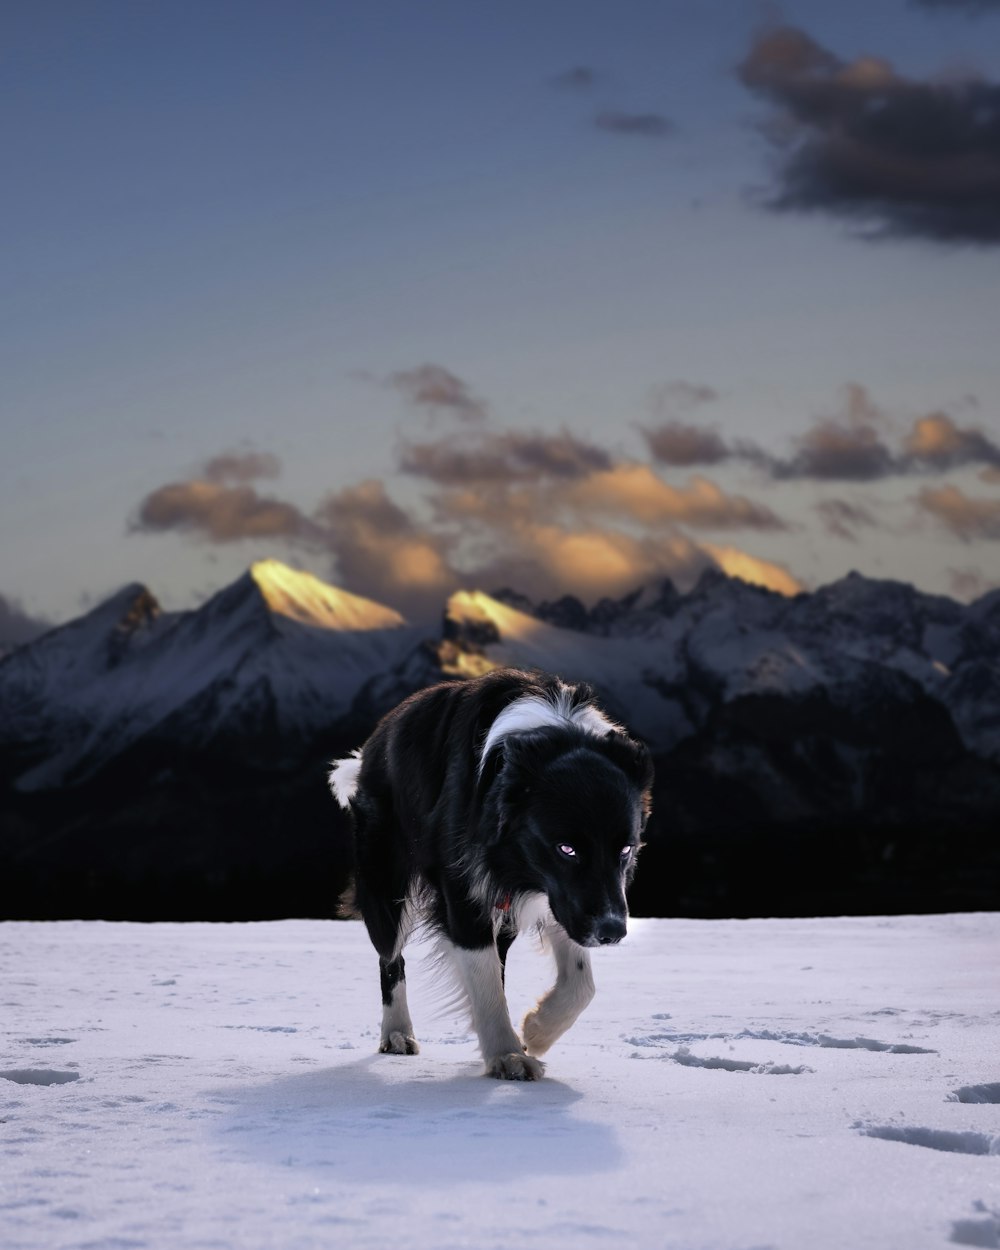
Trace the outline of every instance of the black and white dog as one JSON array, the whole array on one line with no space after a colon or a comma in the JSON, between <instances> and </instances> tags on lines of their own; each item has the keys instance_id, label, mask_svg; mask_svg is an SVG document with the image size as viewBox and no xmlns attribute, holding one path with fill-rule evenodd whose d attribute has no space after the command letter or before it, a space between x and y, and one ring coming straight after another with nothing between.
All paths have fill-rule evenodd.
<instances>
[{"instance_id":1,"label":"black and white dog","mask_svg":"<svg viewBox=\"0 0 1000 1250\"><path fill-rule=\"evenodd\" d=\"M384 717L360 751L333 763L328 780L338 802L352 813L355 833L357 903L379 957L383 1010L380 1052L417 1054L405 990L403 946L417 924L429 924L454 964L489 1075L502 1079L535 1080L543 1074L539 1056L571 1025L595 994L588 948L620 942L627 930L626 888L633 875L650 804L652 766L648 751L599 710L589 686L570 686L551 676L502 668L474 680L446 682L416 693ZM504 992L504 960L517 932L536 928L554 955L558 979L524 1019L521 1037L512 1026Z\"/></svg>"}]
</instances>

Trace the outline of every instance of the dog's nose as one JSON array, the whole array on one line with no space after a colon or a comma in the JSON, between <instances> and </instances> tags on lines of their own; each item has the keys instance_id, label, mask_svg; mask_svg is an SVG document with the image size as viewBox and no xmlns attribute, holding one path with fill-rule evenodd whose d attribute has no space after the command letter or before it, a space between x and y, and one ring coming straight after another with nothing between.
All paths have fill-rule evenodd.
<instances>
[{"instance_id":1,"label":"dog's nose","mask_svg":"<svg viewBox=\"0 0 1000 1250\"><path fill-rule=\"evenodd\" d=\"M598 943L602 945L620 942L626 936L627 928L625 919L617 916L606 916L598 921L595 927L594 935Z\"/></svg>"}]
</instances>

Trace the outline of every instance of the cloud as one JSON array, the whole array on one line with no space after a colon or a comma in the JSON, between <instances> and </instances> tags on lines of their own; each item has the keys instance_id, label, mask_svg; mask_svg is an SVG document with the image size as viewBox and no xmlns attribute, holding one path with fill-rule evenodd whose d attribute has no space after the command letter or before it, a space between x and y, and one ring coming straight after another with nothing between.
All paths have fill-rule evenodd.
<instances>
[{"instance_id":1,"label":"cloud","mask_svg":"<svg viewBox=\"0 0 1000 1250\"><path fill-rule=\"evenodd\" d=\"M594 123L597 128L614 134L629 135L659 139L674 133L675 126L669 119L658 113L628 113L616 111L602 111L595 116Z\"/></svg>"},{"instance_id":2,"label":"cloud","mask_svg":"<svg viewBox=\"0 0 1000 1250\"><path fill-rule=\"evenodd\" d=\"M759 36L737 71L745 86L778 106L769 123L769 135L777 150L776 185L767 203L774 210L821 210L859 223L867 238L908 237L991 246L1000 242L1000 85L978 78L923 81L901 77L887 61L870 56L844 62L800 29L782 25Z\"/></svg>"},{"instance_id":3,"label":"cloud","mask_svg":"<svg viewBox=\"0 0 1000 1250\"><path fill-rule=\"evenodd\" d=\"M799 584L785 571L730 548L716 548L698 544L680 532L638 536L595 526L569 526L517 516L510 524L493 560L481 563L476 571L480 586L487 590L509 585L535 599L570 593L586 601L625 594L643 585L655 585L667 577L690 587L705 568L727 566L732 575L785 588L783 594Z\"/></svg>"},{"instance_id":4,"label":"cloud","mask_svg":"<svg viewBox=\"0 0 1000 1250\"><path fill-rule=\"evenodd\" d=\"M994 468L1000 467L1000 446L988 438L980 429L971 427L961 428L948 414L936 412L916 420L904 446L905 452L914 461L936 470L945 470L971 463L983 463Z\"/></svg>"},{"instance_id":5,"label":"cloud","mask_svg":"<svg viewBox=\"0 0 1000 1250\"><path fill-rule=\"evenodd\" d=\"M858 529L875 527L878 523L873 515L866 507L841 499L826 499L816 504L815 509L824 523L825 530L832 535L848 541L857 541L858 537L857 533Z\"/></svg>"},{"instance_id":6,"label":"cloud","mask_svg":"<svg viewBox=\"0 0 1000 1250\"><path fill-rule=\"evenodd\" d=\"M131 526L132 530L150 532L176 530L188 532L197 537L221 543L264 538L299 539L310 536L313 527L307 518L293 505L272 498L262 497L250 485L230 486L204 478L166 484L149 493L141 502Z\"/></svg>"},{"instance_id":7,"label":"cloud","mask_svg":"<svg viewBox=\"0 0 1000 1250\"><path fill-rule=\"evenodd\" d=\"M484 421L488 414L488 407L485 402L474 395L467 383L441 365L426 363L412 369L393 372L386 379L389 385L395 388L412 404L435 413L443 411L450 413L467 422Z\"/></svg>"},{"instance_id":8,"label":"cloud","mask_svg":"<svg viewBox=\"0 0 1000 1250\"><path fill-rule=\"evenodd\" d=\"M246 452L227 452L214 457L204 464L203 474L208 480L216 482L246 482L262 478L274 478L280 475L281 465L278 457L270 453Z\"/></svg>"},{"instance_id":9,"label":"cloud","mask_svg":"<svg viewBox=\"0 0 1000 1250\"><path fill-rule=\"evenodd\" d=\"M588 91L599 81L600 75L592 66L577 65L549 79L549 84L559 89L574 91Z\"/></svg>"},{"instance_id":10,"label":"cloud","mask_svg":"<svg viewBox=\"0 0 1000 1250\"><path fill-rule=\"evenodd\" d=\"M651 456L658 462L676 467L716 464L727 460L734 455L734 451L716 430L677 421L672 421L653 428L640 427L640 431L647 444Z\"/></svg>"},{"instance_id":11,"label":"cloud","mask_svg":"<svg viewBox=\"0 0 1000 1250\"><path fill-rule=\"evenodd\" d=\"M798 441L798 449L791 459L763 458L772 476L779 479L801 478L823 480L868 481L886 477L900 470L895 458L876 428L886 423L884 413L871 399L866 388L851 382L845 389L841 411L819 419Z\"/></svg>"},{"instance_id":12,"label":"cloud","mask_svg":"<svg viewBox=\"0 0 1000 1250\"><path fill-rule=\"evenodd\" d=\"M963 541L970 542L975 539L1000 540L1000 499L970 498L960 488L950 485L938 488L924 488L917 498L918 507L933 517L942 525Z\"/></svg>"},{"instance_id":13,"label":"cloud","mask_svg":"<svg viewBox=\"0 0 1000 1250\"><path fill-rule=\"evenodd\" d=\"M34 616L27 612L17 599L0 593L0 656L7 651L32 641L52 628L54 624L46 618Z\"/></svg>"},{"instance_id":14,"label":"cloud","mask_svg":"<svg viewBox=\"0 0 1000 1250\"><path fill-rule=\"evenodd\" d=\"M775 530L787 528L784 522L770 509L741 496L728 495L710 480L696 475L684 488L673 487L661 479L648 465L635 462L621 462L607 470L595 473L563 490L560 497L583 514L600 513L610 514L651 526L680 523L707 528L745 528Z\"/></svg>"},{"instance_id":15,"label":"cloud","mask_svg":"<svg viewBox=\"0 0 1000 1250\"><path fill-rule=\"evenodd\" d=\"M799 440L799 450L791 460L773 463L773 475L779 478L810 478L824 480L869 481L885 477L895 472L895 462L892 454L872 428L863 426L851 427L834 418L827 418L819 422Z\"/></svg>"},{"instance_id":16,"label":"cloud","mask_svg":"<svg viewBox=\"0 0 1000 1250\"><path fill-rule=\"evenodd\" d=\"M445 555L449 540L416 525L409 515L389 497L381 480L368 480L325 497L314 516L323 533L326 544L336 558L338 573L355 592L402 607L408 614L419 615L440 610L443 595L456 587L459 577L449 566Z\"/></svg>"},{"instance_id":17,"label":"cloud","mask_svg":"<svg viewBox=\"0 0 1000 1250\"><path fill-rule=\"evenodd\" d=\"M472 441L451 439L428 443L403 444L400 453L400 467L403 472L427 478L443 485L461 485L469 482L488 483L530 481L545 478L576 478L610 466L611 458L604 450L565 431L555 435L511 431L503 434L485 434Z\"/></svg>"}]
</instances>

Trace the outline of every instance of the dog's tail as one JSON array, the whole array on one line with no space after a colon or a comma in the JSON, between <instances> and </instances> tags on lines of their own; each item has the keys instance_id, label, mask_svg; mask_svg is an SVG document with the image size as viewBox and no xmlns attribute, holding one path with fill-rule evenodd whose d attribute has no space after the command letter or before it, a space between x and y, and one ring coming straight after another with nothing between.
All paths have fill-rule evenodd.
<instances>
[{"instance_id":1,"label":"dog's tail","mask_svg":"<svg viewBox=\"0 0 1000 1250\"><path fill-rule=\"evenodd\" d=\"M350 755L332 762L328 775L328 783L336 800L345 810L349 810L351 801L357 789L362 760L362 749L358 748Z\"/></svg>"}]
</instances>

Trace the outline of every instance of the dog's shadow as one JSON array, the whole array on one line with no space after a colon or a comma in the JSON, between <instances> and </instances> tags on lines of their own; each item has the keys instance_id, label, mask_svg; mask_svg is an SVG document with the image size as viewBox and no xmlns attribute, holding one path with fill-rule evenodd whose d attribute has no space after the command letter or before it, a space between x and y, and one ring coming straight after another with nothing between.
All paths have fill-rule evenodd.
<instances>
[{"instance_id":1,"label":"dog's shadow","mask_svg":"<svg viewBox=\"0 0 1000 1250\"><path fill-rule=\"evenodd\" d=\"M306 1072L261 1085L209 1091L207 1096L222 1113L217 1122L225 1153L266 1160L277 1165L322 1170L336 1180L377 1184L414 1184L512 1179L526 1174L583 1174L614 1169L622 1156L613 1128L570 1113L583 1095L551 1077L535 1083L503 1082L472 1074L449 1077L421 1058L372 1055L340 1065Z\"/></svg>"}]
</instances>

